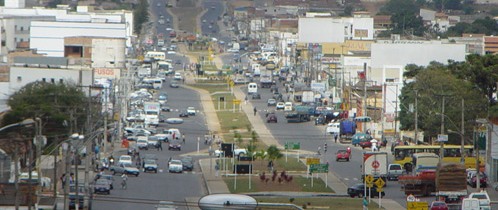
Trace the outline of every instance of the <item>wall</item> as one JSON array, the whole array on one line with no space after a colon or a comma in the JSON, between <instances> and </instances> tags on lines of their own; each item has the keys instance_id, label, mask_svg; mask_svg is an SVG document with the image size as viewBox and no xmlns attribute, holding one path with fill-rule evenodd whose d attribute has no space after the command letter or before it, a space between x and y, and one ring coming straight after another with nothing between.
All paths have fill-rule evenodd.
<instances>
[{"instance_id":1,"label":"wall","mask_svg":"<svg viewBox=\"0 0 498 210\"><path fill-rule=\"evenodd\" d=\"M117 68L124 68L125 58L125 39L110 39L96 38L92 40L92 56L91 54L92 62L92 68L98 67Z\"/></svg>"},{"instance_id":2,"label":"wall","mask_svg":"<svg viewBox=\"0 0 498 210\"><path fill-rule=\"evenodd\" d=\"M91 23L69 22L34 21L32 22L30 38L31 37L30 49L37 49L39 53L45 54L49 56L62 57L64 56L64 37L77 36L86 36L90 35L94 36L118 38L126 38L126 24L116 23ZM59 33L53 33L55 29Z\"/></svg>"},{"instance_id":3,"label":"wall","mask_svg":"<svg viewBox=\"0 0 498 210\"><path fill-rule=\"evenodd\" d=\"M408 64L415 64L421 66L427 66L430 62L435 61L445 64L447 64L449 59L456 61L465 61L465 51L466 47L465 44L443 44L439 41L428 42L422 41L406 41L402 40L400 41L379 41L371 45L372 68L381 68L385 65L396 65L405 66Z\"/></svg>"},{"instance_id":4,"label":"wall","mask_svg":"<svg viewBox=\"0 0 498 210\"><path fill-rule=\"evenodd\" d=\"M344 25L340 19L334 18L299 18L298 29L299 38L299 42L306 43L312 43L335 42L344 42Z\"/></svg>"}]
</instances>

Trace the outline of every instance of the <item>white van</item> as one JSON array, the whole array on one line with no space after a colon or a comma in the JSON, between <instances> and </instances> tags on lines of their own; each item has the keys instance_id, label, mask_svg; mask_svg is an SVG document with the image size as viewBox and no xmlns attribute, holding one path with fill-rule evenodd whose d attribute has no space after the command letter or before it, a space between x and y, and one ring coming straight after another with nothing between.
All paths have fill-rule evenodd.
<instances>
[{"instance_id":1,"label":"white van","mask_svg":"<svg viewBox=\"0 0 498 210\"><path fill-rule=\"evenodd\" d=\"M462 200L462 204L461 209L464 210L480 210L480 208L479 199L475 198L465 198Z\"/></svg>"},{"instance_id":2,"label":"white van","mask_svg":"<svg viewBox=\"0 0 498 210\"><path fill-rule=\"evenodd\" d=\"M284 111L293 111L293 106L292 102L285 102L284 109Z\"/></svg>"},{"instance_id":3,"label":"white van","mask_svg":"<svg viewBox=\"0 0 498 210\"><path fill-rule=\"evenodd\" d=\"M153 88L156 89L161 89L162 87L162 79L157 77L153 80Z\"/></svg>"},{"instance_id":4,"label":"white van","mask_svg":"<svg viewBox=\"0 0 498 210\"><path fill-rule=\"evenodd\" d=\"M258 88L257 83L249 83L248 86L248 94L258 93L256 92L258 92Z\"/></svg>"},{"instance_id":5,"label":"white van","mask_svg":"<svg viewBox=\"0 0 498 210\"><path fill-rule=\"evenodd\" d=\"M340 124L339 122L335 122L334 123L330 123L327 125L326 132L329 134L335 135L334 134L340 135Z\"/></svg>"}]
</instances>

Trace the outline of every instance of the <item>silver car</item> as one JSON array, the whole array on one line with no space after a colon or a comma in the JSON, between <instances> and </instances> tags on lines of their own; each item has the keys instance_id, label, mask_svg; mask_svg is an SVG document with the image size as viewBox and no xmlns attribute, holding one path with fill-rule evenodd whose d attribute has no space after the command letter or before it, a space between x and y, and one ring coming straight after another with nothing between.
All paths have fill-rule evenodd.
<instances>
[{"instance_id":1,"label":"silver car","mask_svg":"<svg viewBox=\"0 0 498 210\"><path fill-rule=\"evenodd\" d=\"M183 165L181 160L172 160L169 162L169 166L168 169L170 173L182 173L183 171Z\"/></svg>"}]
</instances>

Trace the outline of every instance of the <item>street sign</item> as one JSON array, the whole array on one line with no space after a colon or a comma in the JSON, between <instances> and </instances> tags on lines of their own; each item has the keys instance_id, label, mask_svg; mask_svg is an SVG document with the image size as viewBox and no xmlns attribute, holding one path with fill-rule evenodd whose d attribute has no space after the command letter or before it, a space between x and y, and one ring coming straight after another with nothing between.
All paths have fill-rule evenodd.
<instances>
[{"instance_id":1,"label":"street sign","mask_svg":"<svg viewBox=\"0 0 498 210\"><path fill-rule=\"evenodd\" d=\"M330 165L326 164L311 164L310 167L310 172L313 173L328 173L328 166Z\"/></svg>"},{"instance_id":2,"label":"street sign","mask_svg":"<svg viewBox=\"0 0 498 210\"><path fill-rule=\"evenodd\" d=\"M376 191L379 192L379 193L384 191L383 188L376 188Z\"/></svg>"},{"instance_id":3,"label":"street sign","mask_svg":"<svg viewBox=\"0 0 498 210\"><path fill-rule=\"evenodd\" d=\"M407 202L407 209L410 210L428 210L428 202Z\"/></svg>"},{"instance_id":4,"label":"street sign","mask_svg":"<svg viewBox=\"0 0 498 210\"><path fill-rule=\"evenodd\" d=\"M375 186L376 184L377 188L383 188L384 184L385 186L385 181L383 179L379 178L375 181Z\"/></svg>"},{"instance_id":5,"label":"street sign","mask_svg":"<svg viewBox=\"0 0 498 210\"><path fill-rule=\"evenodd\" d=\"M233 99L233 104L236 104L237 105L241 103L241 100L237 99Z\"/></svg>"},{"instance_id":6,"label":"street sign","mask_svg":"<svg viewBox=\"0 0 498 210\"><path fill-rule=\"evenodd\" d=\"M319 164L320 164L320 158L306 158L306 165Z\"/></svg>"},{"instance_id":7,"label":"street sign","mask_svg":"<svg viewBox=\"0 0 498 210\"><path fill-rule=\"evenodd\" d=\"M373 165L371 166L375 169L379 168L380 164L379 161L375 160L374 160L371 165Z\"/></svg>"},{"instance_id":8,"label":"street sign","mask_svg":"<svg viewBox=\"0 0 498 210\"><path fill-rule=\"evenodd\" d=\"M437 141L440 142L447 142L448 140L448 135L442 134L438 134L438 136Z\"/></svg>"},{"instance_id":9,"label":"street sign","mask_svg":"<svg viewBox=\"0 0 498 210\"><path fill-rule=\"evenodd\" d=\"M367 183L366 186L368 188L373 188L373 183Z\"/></svg>"},{"instance_id":10,"label":"street sign","mask_svg":"<svg viewBox=\"0 0 498 210\"><path fill-rule=\"evenodd\" d=\"M374 183L373 182L374 179L372 175L368 175L366 176L365 177L365 182L368 184Z\"/></svg>"},{"instance_id":11,"label":"street sign","mask_svg":"<svg viewBox=\"0 0 498 210\"><path fill-rule=\"evenodd\" d=\"M286 142L284 146L287 151L289 149L296 150L300 149L300 143L298 142Z\"/></svg>"}]
</instances>

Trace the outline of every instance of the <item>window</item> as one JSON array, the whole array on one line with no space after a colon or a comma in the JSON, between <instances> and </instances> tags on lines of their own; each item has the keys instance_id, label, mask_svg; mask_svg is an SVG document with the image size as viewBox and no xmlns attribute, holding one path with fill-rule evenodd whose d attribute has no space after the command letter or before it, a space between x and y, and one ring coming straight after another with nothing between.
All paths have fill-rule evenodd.
<instances>
[{"instance_id":1,"label":"window","mask_svg":"<svg viewBox=\"0 0 498 210\"><path fill-rule=\"evenodd\" d=\"M22 81L22 77L20 76L18 76L17 79L18 82L21 82Z\"/></svg>"},{"instance_id":2,"label":"window","mask_svg":"<svg viewBox=\"0 0 498 210\"><path fill-rule=\"evenodd\" d=\"M62 85L63 82L63 79L59 79L59 81Z\"/></svg>"},{"instance_id":3,"label":"window","mask_svg":"<svg viewBox=\"0 0 498 210\"><path fill-rule=\"evenodd\" d=\"M42 78L42 82L46 82L46 78Z\"/></svg>"},{"instance_id":4,"label":"window","mask_svg":"<svg viewBox=\"0 0 498 210\"><path fill-rule=\"evenodd\" d=\"M20 29L20 31L24 31L24 27L21 26Z\"/></svg>"},{"instance_id":5,"label":"window","mask_svg":"<svg viewBox=\"0 0 498 210\"><path fill-rule=\"evenodd\" d=\"M55 83L55 79L53 78L51 78L51 83Z\"/></svg>"}]
</instances>

